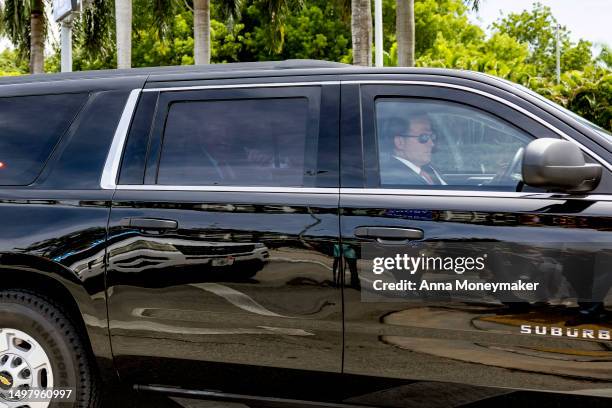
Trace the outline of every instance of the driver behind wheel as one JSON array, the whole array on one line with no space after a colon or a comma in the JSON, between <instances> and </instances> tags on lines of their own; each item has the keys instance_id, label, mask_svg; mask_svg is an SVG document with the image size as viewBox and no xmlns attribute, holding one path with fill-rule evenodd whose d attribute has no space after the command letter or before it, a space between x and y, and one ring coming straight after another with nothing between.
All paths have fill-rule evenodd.
<instances>
[{"instance_id":1,"label":"driver behind wheel","mask_svg":"<svg viewBox=\"0 0 612 408\"><path fill-rule=\"evenodd\" d=\"M431 119L425 114L417 114L413 116L390 119L387 128L386 136L392 150L390 157L386 160L381 160L381 183L386 184L415 185L443 185L447 184L440 175L431 165L432 152L437 138L432 129Z\"/></svg>"}]
</instances>

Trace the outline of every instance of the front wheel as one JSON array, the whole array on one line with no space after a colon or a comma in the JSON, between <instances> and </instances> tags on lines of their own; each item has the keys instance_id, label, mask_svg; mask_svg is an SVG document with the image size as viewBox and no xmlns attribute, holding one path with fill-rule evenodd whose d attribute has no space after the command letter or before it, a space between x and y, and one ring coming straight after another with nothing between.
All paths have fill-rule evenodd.
<instances>
[{"instance_id":1,"label":"front wheel","mask_svg":"<svg viewBox=\"0 0 612 408\"><path fill-rule=\"evenodd\" d=\"M60 305L40 294L24 290L0 290L0 408L15 408L98 407L98 386L82 336Z\"/></svg>"}]
</instances>

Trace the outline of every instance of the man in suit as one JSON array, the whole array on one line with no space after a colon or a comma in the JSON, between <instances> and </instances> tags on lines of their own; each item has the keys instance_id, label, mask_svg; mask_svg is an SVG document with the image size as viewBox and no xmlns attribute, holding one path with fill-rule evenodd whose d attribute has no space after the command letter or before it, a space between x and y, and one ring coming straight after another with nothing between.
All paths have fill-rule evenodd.
<instances>
[{"instance_id":1,"label":"man in suit","mask_svg":"<svg viewBox=\"0 0 612 408\"><path fill-rule=\"evenodd\" d=\"M387 128L382 137L386 137L386 143L391 144L391 150L386 156L382 156L380 164L381 176L381 184L386 185L420 186L425 185L447 185L439 174L430 164L436 140L436 135L433 131L430 119L426 114L419 114L414 116L405 118L392 118L387 125Z\"/></svg>"}]
</instances>

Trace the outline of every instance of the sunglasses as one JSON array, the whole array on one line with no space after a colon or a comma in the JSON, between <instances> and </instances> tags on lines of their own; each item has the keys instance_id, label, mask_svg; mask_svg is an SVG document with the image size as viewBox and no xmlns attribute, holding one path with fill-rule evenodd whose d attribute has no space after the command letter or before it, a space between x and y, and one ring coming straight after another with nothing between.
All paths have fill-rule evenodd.
<instances>
[{"instance_id":1,"label":"sunglasses","mask_svg":"<svg viewBox=\"0 0 612 408\"><path fill-rule=\"evenodd\" d=\"M435 143L437 139L437 135L434 133L422 133L424 134L416 135L399 135L400 137L404 137L417 138L419 142L419 143L424 144L428 142L430 140Z\"/></svg>"}]
</instances>

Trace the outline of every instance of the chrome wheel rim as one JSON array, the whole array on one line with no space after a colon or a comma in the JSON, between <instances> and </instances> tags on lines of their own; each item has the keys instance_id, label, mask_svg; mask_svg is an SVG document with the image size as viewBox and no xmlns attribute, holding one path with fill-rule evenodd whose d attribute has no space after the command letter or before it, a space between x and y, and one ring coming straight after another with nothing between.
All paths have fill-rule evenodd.
<instances>
[{"instance_id":1,"label":"chrome wheel rim","mask_svg":"<svg viewBox=\"0 0 612 408\"><path fill-rule=\"evenodd\" d=\"M44 390L53 388L53 374L49 357L44 349L33 337L22 331L10 328L0 328L0 408L48 408L50 401L29 401L22 398L17 398L10 394L18 390Z\"/></svg>"}]
</instances>

